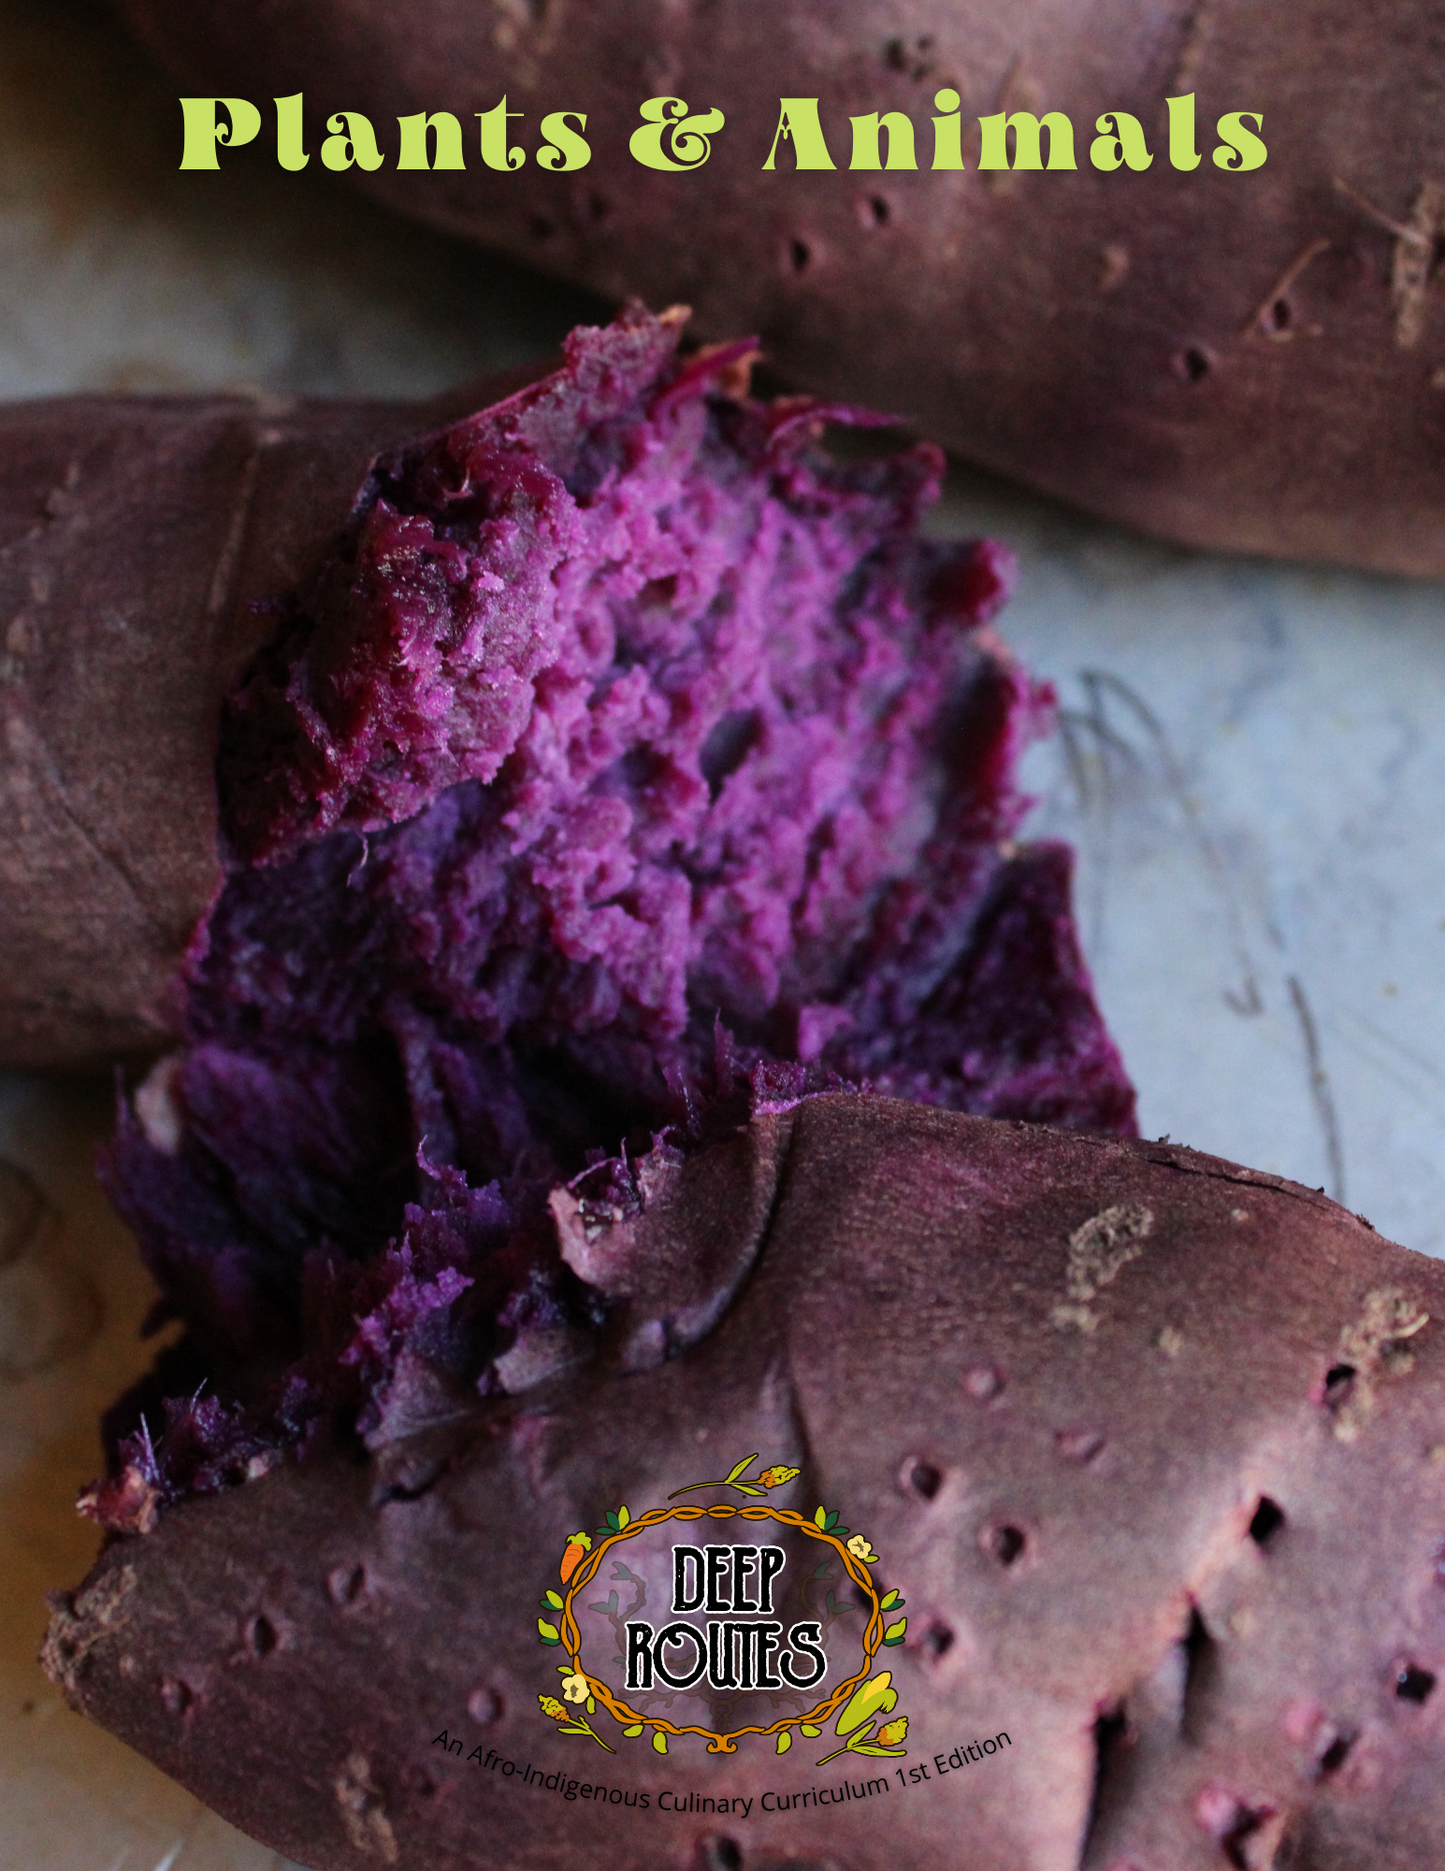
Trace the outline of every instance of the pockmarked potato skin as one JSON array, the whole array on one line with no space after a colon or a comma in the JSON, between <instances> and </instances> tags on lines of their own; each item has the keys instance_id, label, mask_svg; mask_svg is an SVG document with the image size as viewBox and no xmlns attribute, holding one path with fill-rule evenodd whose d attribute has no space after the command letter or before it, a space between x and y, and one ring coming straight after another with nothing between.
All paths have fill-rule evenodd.
<instances>
[{"instance_id":1,"label":"pockmarked potato skin","mask_svg":"<svg viewBox=\"0 0 1445 1871\"><path fill-rule=\"evenodd\" d=\"M770 358L798 385L900 411L967 456L1104 515L1192 545L1324 559L1413 574L1445 571L1445 328L1433 255L1444 225L1438 103L1445 39L1437 9L1416 0L1385 8L1315 0L1284 10L1237 0L1045 0L1024 9L983 0L876 0L846 7L652 4L494 6L489 0L433 0L401 10L380 0L291 0L258 16L212 0L118 0L121 11L191 92L246 96L264 113L256 151L221 153L221 161L273 159L275 97L305 93L313 167L332 112L367 112L386 161L358 182L405 212L607 293L693 303L703 335L760 329ZM1076 172L979 172L979 116L1020 109L1064 112L1073 124ZM659 174L628 156L641 102L662 93L727 117L700 168ZM451 110L466 134L466 171L397 171L397 116ZM913 123L919 172L851 170L850 116L902 110ZM786 140L766 173L783 96L814 97L836 170L796 173ZM1153 155L1147 170L1098 171L1089 154L1101 113L1132 112ZM592 159L575 173L550 174L536 162L543 114L583 111ZM1257 113L1268 154L1262 168L1230 174L1215 123L1227 112ZM520 167L498 172L481 161L475 115L505 100ZM964 170L931 170L939 90L958 93ZM1172 166L1166 98L1195 97L1197 168Z\"/></svg>"},{"instance_id":2,"label":"pockmarked potato skin","mask_svg":"<svg viewBox=\"0 0 1445 1871\"><path fill-rule=\"evenodd\" d=\"M1440 1863L1445 1598L1437 1565L1445 1506L1443 1270L1302 1187L1179 1148L984 1120L860 1095L831 1095L760 1116L718 1155L698 1155L624 1240L560 1215L567 1258L617 1302L593 1358L518 1396L468 1403L413 1383L364 1458L338 1449L163 1515L155 1532L113 1543L78 1593L58 1598L45 1660L72 1700L263 1842L321 1871L552 1869L592 1855L615 1867L956 1867L979 1871L1211 1871L1227 1865L1365 1871ZM666 1757L615 1735L612 1756L538 1712L558 1654L537 1643L537 1603L570 1532L619 1502L650 1508L684 1478L752 1448L800 1466L789 1503L839 1502L881 1556L874 1574L908 1601L908 1640L887 1654L909 1723L906 1762L877 1761L889 1792L775 1811L782 1794L857 1782L857 1761L745 1741L727 1758L675 1739ZM710 1238L702 1266L732 1294L715 1328L677 1358L627 1373L625 1351L669 1294L700 1230ZM649 1794L647 1809L568 1800L567 1778ZM562 1793L487 1769L488 1756L564 1776ZM688 1794L752 1798L746 1812L686 1811ZM995 1755L949 1769L959 1745L1003 1734Z\"/></svg>"},{"instance_id":3,"label":"pockmarked potato skin","mask_svg":"<svg viewBox=\"0 0 1445 1871\"><path fill-rule=\"evenodd\" d=\"M533 369L418 404L221 397L76 396L0 408L0 775L0 1058L12 1066L81 1067L157 1050L175 1026L174 979L196 927L222 886L214 768L222 702L277 624L271 600L307 578L342 527L376 452L516 390Z\"/></svg>"}]
</instances>

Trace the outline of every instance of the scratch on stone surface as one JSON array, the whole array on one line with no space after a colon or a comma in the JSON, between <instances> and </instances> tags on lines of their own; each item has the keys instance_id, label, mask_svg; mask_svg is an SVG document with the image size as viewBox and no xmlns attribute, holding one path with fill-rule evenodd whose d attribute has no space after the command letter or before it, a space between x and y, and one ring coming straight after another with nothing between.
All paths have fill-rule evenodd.
<instances>
[{"instance_id":1,"label":"scratch on stone surface","mask_svg":"<svg viewBox=\"0 0 1445 1871\"><path fill-rule=\"evenodd\" d=\"M1190 788L1182 764L1159 717L1130 685L1111 672L1086 668L1077 672L1088 702L1086 710L1059 710L1060 732L1081 807L1099 809L1107 834L1113 817L1115 782L1108 756L1114 754L1137 773L1145 770L1141 755L1110 718L1110 699L1127 708L1151 741L1165 790L1178 807L1221 904L1238 974L1237 985L1224 988L1223 999L1233 1011L1248 1018L1262 1014L1264 1003L1234 883L1219 847L1205 823L1201 804ZM1080 746L1086 737L1101 751L1098 798L1094 798Z\"/></svg>"},{"instance_id":2,"label":"scratch on stone surface","mask_svg":"<svg viewBox=\"0 0 1445 1871\"><path fill-rule=\"evenodd\" d=\"M1141 1204L1111 1205L1083 1222L1069 1237L1066 1271L1067 1303L1055 1307L1050 1318L1057 1329L1093 1334L1101 1319L1090 1305L1101 1289L1112 1283L1126 1264L1141 1254L1143 1242L1153 1230L1154 1212Z\"/></svg>"},{"instance_id":3,"label":"scratch on stone surface","mask_svg":"<svg viewBox=\"0 0 1445 1871\"><path fill-rule=\"evenodd\" d=\"M1321 1128L1328 1168L1329 1192L1333 1200L1343 1205L1345 1201L1346 1178L1341 1133L1330 1080L1324 1064L1317 1027L1307 995L1298 977L1292 974L1286 980L1305 1048L1311 1096Z\"/></svg>"},{"instance_id":4,"label":"scratch on stone surface","mask_svg":"<svg viewBox=\"0 0 1445 1871\"><path fill-rule=\"evenodd\" d=\"M1440 1122L1445 1125L1445 1075L1436 1059L1404 1043L1379 1024L1350 1006L1331 1009L1330 1025L1357 1056Z\"/></svg>"}]
</instances>

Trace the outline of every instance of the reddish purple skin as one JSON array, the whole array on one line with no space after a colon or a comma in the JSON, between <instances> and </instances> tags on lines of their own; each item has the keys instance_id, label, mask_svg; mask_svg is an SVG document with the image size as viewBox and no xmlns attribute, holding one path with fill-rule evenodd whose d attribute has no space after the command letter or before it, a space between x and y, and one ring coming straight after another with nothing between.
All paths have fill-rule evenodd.
<instances>
[{"instance_id":1,"label":"reddish purple skin","mask_svg":"<svg viewBox=\"0 0 1445 1871\"><path fill-rule=\"evenodd\" d=\"M985 627L1006 596L1013 568L1003 548L919 538L943 463L934 448L843 464L816 447L823 422L868 419L796 399L765 406L737 394L740 345L678 363L676 325L633 310L607 330L575 333L557 377L376 465L334 559L230 705L220 764L229 879L193 955L185 1050L170 1085L180 1144L161 1150L127 1108L106 1172L189 1343L114 1415L113 1438L135 1431L141 1409L205 1376L244 1404L172 1404L160 1443L131 1438L121 1456L163 1494L223 1485L245 1458L337 1413L350 1425L404 1347L484 1391L519 1327L598 1324L602 1301L562 1266L541 1206L548 1187L589 1167L624 1208L634 1193L619 1146L644 1147L668 1125L683 1145L806 1092L847 1083L964 1111L1129 1134L1134 1096L1093 1002L1071 920L1067 850L1011 846L1026 804L1014 785L1015 758L1051 700L1016 671Z\"/></svg>"}]
</instances>

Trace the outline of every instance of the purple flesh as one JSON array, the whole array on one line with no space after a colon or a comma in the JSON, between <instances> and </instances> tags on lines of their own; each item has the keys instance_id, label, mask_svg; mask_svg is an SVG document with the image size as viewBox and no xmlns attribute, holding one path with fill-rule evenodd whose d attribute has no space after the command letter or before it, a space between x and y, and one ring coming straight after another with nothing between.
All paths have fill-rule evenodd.
<instances>
[{"instance_id":1,"label":"purple flesh","mask_svg":"<svg viewBox=\"0 0 1445 1871\"><path fill-rule=\"evenodd\" d=\"M768 405L745 398L745 345L677 359L678 324L632 310L607 330L574 333L563 372L514 399L378 462L326 573L284 604L281 638L231 701L219 765L229 878L192 952L185 1045L124 1109L104 1173L185 1336L110 1417L112 1471L87 1504L112 1531L139 1531L180 1494L230 1485L311 1436L374 1427L421 1367L431 1387L518 1388L585 1343L604 1305L560 1260L545 1197L560 1180L605 1209L636 1202L634 1160L663 1133L680 1149L816 1090L854 1086L975 1113L1129 1134L1134 1096L1095 1006L1073 930L1066 849L1011 844L1026 805L1012 777L1021 745L1045 723L1050 695L1020 675L986 625L1007 596L1012 562L997 545L930 542L916 531L944 465L935 448L842 462L819 447L824 424L870 420L797 398Z\"/></svg>"}]
</instances>

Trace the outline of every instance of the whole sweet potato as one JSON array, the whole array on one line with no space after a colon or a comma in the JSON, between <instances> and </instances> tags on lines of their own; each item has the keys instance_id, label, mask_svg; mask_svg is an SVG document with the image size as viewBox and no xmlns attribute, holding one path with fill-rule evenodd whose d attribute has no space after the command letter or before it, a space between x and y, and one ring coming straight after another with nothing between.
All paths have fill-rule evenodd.
<instances>
[{"instance_id":1,"label":"whole sweet potato","mask_svg":"<svg viewBox=\"0 0 1445 1871\"><path fill-rule=\"evenodd\" d=\"M626 1218L553 1199L561 1249L607 1319L568 1369L491 1401L445 1388L416 1360L396 1374L359 1458L340 1446L165 1513L153 1531L112 1544L78 1593L58 1597L45 1660L72 1700L251 1833L320 1871L554 1868L594 1856L614 1867L955 1867L978 1871L1180 1871L1296 1865L1331 1871L1439 1864L1445 1844L1440 1768L1445 1622L1438 1563L1445 1495L1440 1324L1445 1275L1309 1190L1179 1148L1005 1124L864 1096L823 1096L770 1113L710 1152L640 1164L645 1201ZM675 1493L719 1514L784 1503L808 1529L835 1523L892 1629L872 1660L867 1724L852 1702L778 1746L768 1725L798 1712L786 1697L729 1751L707 1751L688 1697L649 1698L628 1734L600 1698L621 1675L607 1634L585 1659L581 1689L552 1619L580 1562L579 1618L603 1625L648 1569L621 1535ZM716 1321L670 1362L638 1354L689 1318ZM728 1538L718 1518L674 1537Z\"/></svg>"},{"instance_id":2,"label":"whole sweet potato","mask_svg":"<svg viewBox=\"0 0 1445 1871\"><path fill-rule=\"evenodd\" d=\"M722 0L704 7L431 0L401 10L377 0L292 0L256 14L206 0L119 0L120 8L190 91L253 99L274 138L273 97L305 93L313 165L331 112L367 112L383 164L356 179L403 210L605 292L693 303L704 331L759 330L776 364L799 384L909 413L949 446L1095 511L1189 543L1435 574L1445 568L1445 346L1434 266L1445 216L1439 174L1438 92L1445 54L1437 11L1417 0L1385 9L1313 0L1283 11L1235 0L1049 0L1025 9L991 0L873 0L845 7ZM1069 116L1079 168L1072 172L980 171L979 118L1021 109ZM663 93L726 116L705 163L688 173L657 173L627 153L641 103ZM397 116L450 110L466 132L466 171L398 171ZM919 172L850 169L851 117L902 111L913 124ZM836 170L795 173L786 139L767 174L783 96L815 98ZM587 114L588 166L558 175L538 165L541 117L563 109ZM1087 154L1102 112L1138 118L1153 164L1101 172ZM1241 110L1262 118L1265 166L1233 174L1215 120ZM1165 99L1195 98L1198 167L1173 167ZM514 169L483 164L474 115L505 102ZM963 170L933 172L934 118L959 112Z\"/></svg>"}]
</instances>

